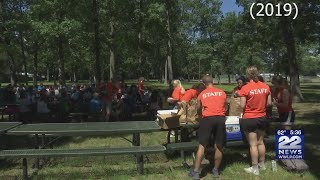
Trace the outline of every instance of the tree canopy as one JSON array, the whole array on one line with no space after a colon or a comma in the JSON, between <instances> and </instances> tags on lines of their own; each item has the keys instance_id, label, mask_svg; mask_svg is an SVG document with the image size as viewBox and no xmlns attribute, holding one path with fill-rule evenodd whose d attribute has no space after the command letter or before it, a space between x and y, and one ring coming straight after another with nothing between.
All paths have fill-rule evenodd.
<instances>
[{"instance_id":1,"label":"tree canopy","mask_svg":"<svg viewBox=\"0 0 320 180\"><path fill-rule=\"evenodd\" d=\"M298 5L299 15L295 21L290 17L260 17L253 20L250 16L250 6L255 0L237 0L237 4L243 7L243 12L238 13L232 12L224 14L221 10L222 1L216 0L124 0L119 1L111 0L104 1L96 0L89 1L84 0L0 0L1 22L0 55L1 75L7 74L12 84L27 81L27 74L33 74L33 84L36 85L38 80L43 77L64 85L66 80L88 79L96 83L113 78L136 78L143 76L149 79L170 80L181 77L188 79L195 78L208 73L218 77L222 74L228 75L231 83L230 75L243 74L247 66L255 65L263 72L282 74L290 78L292 91L302 99L299 87L299 75L316 75L320 70L320 2L316 0L292 0ZM262 0L264 4L270 1ZM286 2L283 0L275 2Z\"/></svg>"}]
</instances>

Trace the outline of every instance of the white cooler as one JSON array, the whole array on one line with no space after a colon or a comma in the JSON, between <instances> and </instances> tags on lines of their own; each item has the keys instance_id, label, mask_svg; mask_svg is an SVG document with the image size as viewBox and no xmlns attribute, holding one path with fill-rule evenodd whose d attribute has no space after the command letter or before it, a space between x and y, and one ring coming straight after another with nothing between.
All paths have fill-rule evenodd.
<instances>
[{"instance_id":1,"label":"white cooler","mask_svg":"<svg viewBox=\"0 0 320 180\"><path fill-rule=\"evenodd\" d=\"M240 127L239 118L238 116L226 116L226 120L225 124L226 128L226 139L227 141L231 141L242 140L242 135Z\"/></svg>"}]
</instances>

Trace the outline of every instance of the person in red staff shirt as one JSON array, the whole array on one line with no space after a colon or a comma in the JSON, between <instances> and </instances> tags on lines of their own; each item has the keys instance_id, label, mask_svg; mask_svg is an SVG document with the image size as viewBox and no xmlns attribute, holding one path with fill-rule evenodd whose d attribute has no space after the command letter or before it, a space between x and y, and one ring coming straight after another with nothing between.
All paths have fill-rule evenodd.
<instances>
[{"instance_id":1,"label":"person in red staff shirt","mask_svg":"<svg viewBox=\"0 0 320 180\"><path fill-rule=\"evenodd\" d=\"M141 96L142 96L145 89L144 84L144 78L142 77L141 76L138 80L138 92L141 98Z\"/></svg>"},{"instance_id":2,"label":"person in red staff shirt","mask_svg":"<svg viewBox=\"0 0 320 180\"><path fill-rule=\"evenodd\" d=\"M274 105L277 107L280 120L282 123L284 129L289 130L290 130L292 125L293 125L295 118L295 113L292 107L292 98L287 81L283 77L279 76L281 77L278 77L274 84L276 87L276 89L274 93L273 101L273 105Z\"/></svg>"},{"instance_id":3,"label":"person in red staff shirt","mask_svg":"<svg viewBox=\"0 0 320 180\"><path fill-rule=\"evenodd\" d=\"M260 81L258 77L259 73L256 67L250 67L246 69L247 77L250 81L247 85L243 86L239 92L240 98L240 106L244 109L242 118L241 123L244 133L250 146L250 151L252 166L244 169L246 172L251 173L255 175L259 175L259 167L261 170L265 170L265 163L264 165L265 157L265 153L266 149L263 141L267 124L266 112L266 108L272 105L271 94L270 89L268 85Z\"/></svg>"},{"instance_id":4,"label":"person in red staff shirt","mask_svg":"<svg viewBox=\"0 0 320 180\"><path fill-rule=\"evenodd\" d=\"M177 102L179 102L183 96L185 92L185 90L182 85L180 81L181 80L173 80L172 84L173 84L174 89L172 93L171 97L169 97L167 101L173 106L173 109L176 109L177 107Z\"/></svg>"},{"instance_id":5,"label":"person in red staff shirt","mask_svg":"<svg viewBox=\"0 0 320 180\"><path fill-rule=\"evenodd\" d=\"M114 85L114 80L110 81L108 81L104 84L101 85L100 90L100 96L103 103L103 113L105 117L105 121L108 122L110 118L112 110L112 101L116 98L117 92L117 90L115 86Z\"/></svg>"},{"instance_id":6,"label":"person in red staff shirt","mask_svg":"<svg viewBox=\"0 0 320 180\"><path fill-rule=\"evenodd\" d=\"M206 89L201 92L198 97L199 107L203 106L202 107L202 118L199 123L200 127L198 130L199 146L197 151L194 169L190 169L189 176L193 177L193 179L199 179L200 167L202 159L203 158L205 149L209 143L211 135L213 137L215 153L213 159L214 157L214 168L212 169L212 173L214 177L219 177L219 167L221 163L222 157L222 146L225 140L225 120L226 122L225 114L226 94L224 91L213 86L213 79L210 75L206 75L202 78L202 82L206 85Z\"/></svg>"},{"instance_id":7,"label":"person in red staff shirt","mask_svg":"<svg viewBox=\"0 0 320 180\"><path fill-rule=\"evenodd\" d=\"M206 88L204 84L202 83L194 85L190 88L190 90L189 88L181 98L179 103L178 103L180 108L177 115L179 115L186 114L188 104L192 99L196 99L201 92Z\"/></svg>"}]
</instances>

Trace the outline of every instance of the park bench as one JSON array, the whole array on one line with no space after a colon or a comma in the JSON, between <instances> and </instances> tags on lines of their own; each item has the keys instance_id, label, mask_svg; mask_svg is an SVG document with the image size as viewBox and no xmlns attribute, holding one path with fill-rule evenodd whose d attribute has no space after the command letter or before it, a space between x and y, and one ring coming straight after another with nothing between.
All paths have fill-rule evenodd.
<instances>
[{"instance_id":1,"label":"park bench","mask_svg":"<svg viewBox=\"0 0 320 180\"><path fill-rule=\"evenodd\" d=\"M135 155L137 166L137 170L139 174L143 174L143 154L149 154L163 152L167 149L163 146L154 146L146 147L140 146L140 133L145 133L159 131L162 129L154 122L146 121L132 121L128 122L102 122L80 123L53 123L31 124L25 124L9 129L6 133L6 135L10 135L21 136L30 135L35 137L35 149L7 150L0 151L0 158L23 158L23 176L25 180L29 176L27 175L26 158L31 157L37 158L35 166L39 167L39 158L57 156L100 156L115 155L130 154ZM126 134L133 134L132 141L128 140L132 143L132 146L123 148L85 149L42 149L42 147L46 146L44 142L46 136L54 137L79 136L112 136L123 135ZM39 146L39 134L42 138L42 146Z\"/></svg>"},{"instance_id":2,"label":"park bench","mask_svg":"<svg viewBox=\"0 0 320 180\"><path fill-rule=\"evenodd\" d=\"M180 154L183 159L183 166L185 167L189 167L186 162L186 158L185 153L187 151L193 151L193 153L197 149L199 144L198 141L190 141L192 142L187 142L171 143L166 145L167 152L168 151L180 151ZM239 146L244 145L243 141L227 141L226 144L226 148L231 147ZM275 136L271 136L267 138L265 138L265 142L266 144L275 143Z\"/></svg>"},{"instance_id":3,"label":"park bench","mask_svg":"<svg viewBox=\"0 0 320 180\"><path fill-rule=\"evenodd\" d=\"M163 146L151 146L147 147L135 146L130 147L118 148L110 148L88 149L30 149L8 150L4 150L0 151L0 158L23 158L22 165L22 171L23 179L26 180L28 179L27 162L26 158L30 158L35 157L35 158L52 157L67 157L90 156L97 156L120 155L134 155L138 157L136 164L137 164L137 170L139 174L143 174L144 164L143 155L150 154L160 153L165 151L167 149Z\"/></svg>"}]
</instances>

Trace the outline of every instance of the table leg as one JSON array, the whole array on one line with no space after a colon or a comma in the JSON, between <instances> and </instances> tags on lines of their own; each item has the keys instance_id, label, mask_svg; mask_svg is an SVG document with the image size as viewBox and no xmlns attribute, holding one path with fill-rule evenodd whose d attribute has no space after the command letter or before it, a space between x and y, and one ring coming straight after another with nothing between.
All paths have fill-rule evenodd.
<instances>
[{"instance_id":1,"label":"table leg","mask_svg":"<svg viewBox=\"0 0 320 180\"><path fill-rule=\"evenodd\" d=\"M45 146L45 134L42 134L41 139L41 143L42 147L40 148L44 148Z\"/></svg>"},{"instance_id":2,"label":"table leg","mask_svg":"<svg viewBox=\"0 0 320 180\"><path fill-rule=\"evenodd\" d=\"M23 173L23 178L24 180L28 180L28 174L27 170L28 172L27 167L27 162L26 158L23 158L22 166L24 167L22 167Z\"/></svg>"},{"instance_id":3,"label":"table leg","mask_svg":"<svg viewBox=\"0 0 320 180\"><path fill-rule=\"evenodd\" d=\"M135 146L140 146L140 133L133 133L132 145Z\"/></svg>"},{"instance_id":4,"label":"table leg","mask_svg":"<svg viewBox=\"0 0 320 180\"><path fill-rule=\"evenodd\" d=\"M144 165L143 156L142 154L137 154L136 157L136 162L138 174L143 174ZM140 133L133 133L133 137L132 144L134 146L140 146Z\"/></svg>"},{"instance_id":5,"label":"table leg","mask_svg":"<svg viewBox=\"0 0 320 180\"><path fill-rule=\"evenodd\" d=\"M167 144L170 144L171 143L170 139L171 131L168 131L167 136Z\"/></svg>"},{"instance_id":6,"label":"table leg","mask_svg":"<svg viewBox=\"0 0 320 180\"><path fill-rule=\"evenodd\" d=\"M39 138L38 134L35 134L35 149L39 149ZM39 159L38 157L36 158L35 167L37 169L39 169L39 162L40 164Z\"/></svg>"},{"instance_id":7,"label":"table leg","mask_svg":"<svg viewBox=\"0 0 320 180\"><path fill-rule=\"evenodd\" d=\"M187 164L186 160L185 151L182 150L180 151L181 155L182 159L183 157L183 163L182 163L184 168L188 169L192 168Z\"/></svg>"},{"instance_id":8,"label":"table leg","mask_svg":"<svg viewBox=\"0 0 320 180\"><path fill-rule=\"evenodd\" d=\"M49 145L50 149L53 149L53 145L52 141L54 140L51 140L55 138L50 138L49 136Z\"/></svg>"},{"instance_id":9,"label":"table leg","mask_svg":"<svg viewBox=\"0 0 320 180\"><path fill-rule=\"evenodd\" d=\"M185 128L182 128L181 131L181 142L189 142L190 141L189 136L189 129Z\"/></svg>"},{"instance_id":10,"label":"table leg","mask_svg":"<svg viewBox=\"0 0 320 180\"><path fill-rule=\"evenodd\" d=\"M179 130L175 129L177 130L174 130L175 136L175 143L178 143L179 141Z\"/></svg>"},{"instance_id":11,"label":"table leg","mask_svg":"<svg viewBox=\"0 0 320 180\"><path fill-rule=\"evenodd\" d=\"M46 144L45 138L45 134L42 134L41 139L41 147L38 149L44 149L46 145L45 142ZM44 163L44 158L40 158L39 162L39 166L41 169Z\"/></svg>"}]
</instances>

